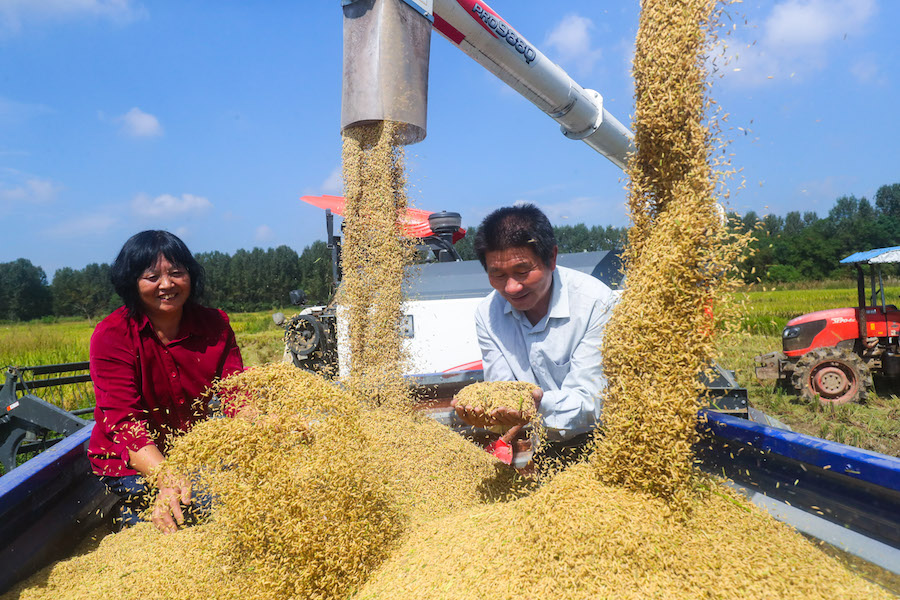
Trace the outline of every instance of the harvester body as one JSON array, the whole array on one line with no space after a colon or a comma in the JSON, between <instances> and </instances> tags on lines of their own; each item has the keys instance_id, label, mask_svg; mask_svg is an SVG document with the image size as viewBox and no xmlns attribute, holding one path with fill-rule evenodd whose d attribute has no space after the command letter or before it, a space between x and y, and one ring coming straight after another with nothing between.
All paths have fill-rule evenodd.
<instances>
[{"instance_id":1,"label":"harvester body","mask_svg":"<svg viewBox=\"0 0 900 600\"><path fill-rule=\"evenodd\" d=\"M843 403L864 400L874 385L873 374L890 378L900 377L900 312L895 305L886 303L882 265L900 262L900 246L855 253L842 260L841 264L852 264L856 267L858 284L858 306L824 310L806 314L788 321L782 333L782 351L757 356L756 377L763 381L776 380L784 386L796 389L801 395L825 403ZM867 269L870 294L867 294Z\"/></svg>"},{"instance_id":2,"label":"harvester body","mask_svg":"<svg viewBox=\"0 0 900 600\"><path fill-rule=\"evenodd\" d=\"M452 245L466 234L459 225L459 214L445 212L429 213L420 209L408 209L403 233L415 239L422 263L410 267L405 282L402 318L398 328L407 360L404 372L406 376L482 369L481 354L476 335L474 314L477 306L493 290L479 260L462 260ZM272 317L285 329L285 360L303 369L343 377L350 374L349 327L349 310L337 301L338 294L328 305L307 306L288 320L280 313ZM601 280L613 290L618 290L621 283L621 261L616 251L593 251L558 255L558 264L584 272ZM334 262L334 289L340 285L341 236L334 234L332 214L343 214L343 197L303 197L304 201L321 207L327 199L326 222L328 242ZM455 223L447 224L450 215L456 215ZM295 291L294 297L304 297L301 291Z\"/></svg>"}]
</instances>

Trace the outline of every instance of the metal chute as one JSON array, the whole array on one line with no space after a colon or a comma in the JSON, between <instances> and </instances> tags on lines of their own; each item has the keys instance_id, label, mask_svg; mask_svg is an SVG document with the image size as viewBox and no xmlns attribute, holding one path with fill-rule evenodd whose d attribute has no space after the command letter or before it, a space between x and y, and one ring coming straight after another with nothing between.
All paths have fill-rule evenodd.
<instances>
[{"instance_id":1,"label":"metal chute","mask_svg":"<svg viewBox=\"0 0 900 600\"><path fill-rule=\"evenodd\" d=\"M426 119L431 26L430 13L415 9L418 3L401 0L343 0L343 72L341 129L381 121L393 121L401 124L396 142L403 144L410 144L423 140L426 134Z\"/></svg>"}]
</instances>

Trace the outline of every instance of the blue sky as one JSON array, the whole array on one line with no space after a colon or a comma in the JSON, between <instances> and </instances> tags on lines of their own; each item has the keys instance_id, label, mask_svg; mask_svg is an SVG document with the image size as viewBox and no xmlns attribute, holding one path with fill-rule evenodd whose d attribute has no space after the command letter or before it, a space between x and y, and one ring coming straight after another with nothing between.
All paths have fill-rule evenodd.
<instances>
[{"instance_id":1,"label":"blue sky","mask_svg":"<svg viewBox=\"0 0 900 600\"><path fill-rule=\"evenodd\" d=\"M298 201L303 194L340 194L341 9L338 0L201 1L73 0L0 0L0 263L26 257L52 277L56 269L112 261L124 241L139 230L159 227L178 233L194 252L288 245L298 251L326 234L322 211ZM734 23L725 51L732 59L714 80L713 97L729 115L726 127L734 167L741 169L726 206L740 213L779 214L811 210L824 217L839 195L873 196L880 185L900 182L900 120L897 116L900 52L894 31L900 19L900 3L893 0L775 0L734 5L728 10ZM584 144L565 139L551 120L436 33L432 37L427 140L407 148L411 200L420 208L459 211L465 225L476 225L491 209L521 200L538 203L556 224L627 225L623 173ZM583 86L600 92L608 109L626 125L633 109L630 63L638 18L638 1L586 0L560 1L494 0L489 5Z\"/></svg>"}]
</instances>

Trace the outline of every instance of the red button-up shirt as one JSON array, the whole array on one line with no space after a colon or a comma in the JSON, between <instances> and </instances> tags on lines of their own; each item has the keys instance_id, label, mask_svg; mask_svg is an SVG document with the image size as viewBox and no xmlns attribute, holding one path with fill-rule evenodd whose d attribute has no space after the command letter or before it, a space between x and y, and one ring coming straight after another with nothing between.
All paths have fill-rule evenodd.
<instances>
[{"instance_id":1,"label":"red button-up shirt","mask_svg":"<svg viewBox=\"0 0 900 600\"><path fill-rule=\"evenodd\" d=\"M125 307L119 308L97 325L91 338L90 351L90 372L96 395L95 424L87 451L94 471L98 475L118 476L133 475L138 473L128 465L129 454L154 443L165 456L174 437L189 430L193 424L206 418L210 399L202 394L213 381L243 370L242 358L227 316L223 311L190 303L185 306L177 338L166 344L161 343L148 317L130 318Z\"/></svg>"}]
</instances>

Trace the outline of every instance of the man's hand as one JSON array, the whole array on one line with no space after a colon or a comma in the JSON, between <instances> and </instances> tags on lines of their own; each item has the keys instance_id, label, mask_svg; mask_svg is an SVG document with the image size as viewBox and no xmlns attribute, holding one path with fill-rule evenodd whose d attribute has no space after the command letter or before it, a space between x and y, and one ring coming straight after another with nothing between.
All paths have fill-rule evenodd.
<instances>
[{"instance_id":1,"label":"man's hand","mask_svg":"<svg viewBox=\"0 0 900 600\"><path fill-rule=\"evenodd\" d=\"M151 521L162 533L175 533L184 523L184 513L182 507L190 504L192 500L190 481L166 476L164 484L162 477L161 482L151 515Z\"/></svg>"},{"instance_id":2,"label":"man's hand","mask_svg":"<svg viewBox=\"0 0 900 600\"><path fill-rule=\"evenodd\" d=\"M530 420L525 411L519 411L506 407L500 407L491 412L489 416L492 420L494 424L506 427L513 427L527 424ZM532 392L532 397L534 401L535 411L538 410L542 397L543 391L539 388L534 388Z\"/></svg>"},{"instance_id":3,"label":"man's hand","mask_svg":"<svg viewBox=\"0 0 900 600\"><path fill-rule=\"evenodd\" d=\"M499 425L505 427L513 427L526 424L529 420L524 411L520 411L505 407L496 408L489 414L485 414L483 409L460 405L455 397L451 403L451 407L455 409L457 416L465 423L472 426L484 428ZM536 411L539 407L543 393L541 389L536 387L532 393Z\"/></svg>"},{"instance_id":4,"label":"man's hand","mask_svg":"<svg viewBox=\"0 0 900 600\"><path fill-rule=\"evenodd\" d=\"M489 416L486 415L482 409L463 405L459 405L458 401L455 397L451 402L451 407L455 410L457 415L462 421L470 426L484 428L494 425Z\"/></svg>"}]
</instances>

